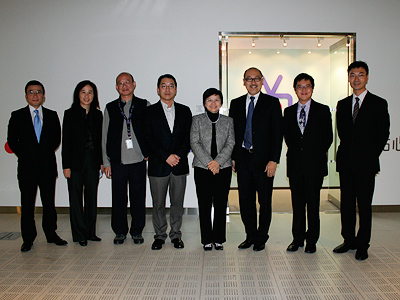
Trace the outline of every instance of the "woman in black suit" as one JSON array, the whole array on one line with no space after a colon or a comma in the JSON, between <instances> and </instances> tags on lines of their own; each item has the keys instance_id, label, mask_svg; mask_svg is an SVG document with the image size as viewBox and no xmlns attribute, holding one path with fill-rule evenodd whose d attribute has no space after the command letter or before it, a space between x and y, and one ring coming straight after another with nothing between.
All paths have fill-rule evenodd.
<instances>
[{"instance_id":1,"label":"woman in black suit","mask_svg":"<svg viewBox=\"0 0 400 300\"><path fill-rule=\"evenodd\" d=\"M235 143L234 134L233 119L219 113L223 100L222 92L214 88L208 88L203 95L203 104L205 108L205 113L193 117L190 135L191 148L194 155L193 165L194 169L194 177L199 208L199 213L201 236L201 242L205 251L212 250L213 246L217 250L223 250L223 244L226 240L226 212L232 172L232 166L231 155ZM214 207L214 218L212 221L212 207Z\"/></svg>"},{"instance_id":2,"label":"woman in black suit","mask_svg":"<svg viewBox=\"0 0 400 300\"><path fill-rule=\"evenodd\" d=\"M66 110L64 114L63 124L62 153L63 172L68 182L68 186L70 206L70 218L73 241L78 242L82 246L87 246L87 241L102 241L95 233L97 210L97 190L99 181L100 173L103 167L102 162L101 139L102 129L102 114L99 108L98 94L96 85L88 80L78 83L75 89L71 108Z\"/></svg>"}]
</instances>

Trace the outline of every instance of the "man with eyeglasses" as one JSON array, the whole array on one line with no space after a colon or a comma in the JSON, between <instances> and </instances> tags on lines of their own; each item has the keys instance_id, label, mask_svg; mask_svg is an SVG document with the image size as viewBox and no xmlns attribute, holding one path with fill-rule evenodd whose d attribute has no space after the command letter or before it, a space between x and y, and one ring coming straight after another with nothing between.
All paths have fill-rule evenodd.
<instances>
[{"instance_id":1,"label":"man with eyeglasses","mask_svg":"<svg viewBox=\"0 0 400 300\"><path fill-rule=\"evenodd\" d=\"M135 245L136 244L142 244L144 240L142 233L145 223L146 176L146 167L147 149L144 137L143 116L146 107L151 104L147 100L136 97L134 93L136 86L133 76L129 73L123 72L116 77L116 89L119 94L119 98L107 104L104 111L102 141L104 171L108 179L111 178L112 192L112 204L111 225L113 230L116 235L113 242L117 245L123 244L129 231ZM129 185L129 195L131 219L131 225L129 230L127 218L128 188Z\"/></svg>"},{"instance_id":2,"label":"man with eyeglasses","mask_svg":"<svg viewBox=\"0 0 400 300\"><path fill-rule=\"evenodd\" d=\"M348 66L348 80L353 90L353 95L339 101L337 105L337 129L340 142L337 153L337 170L339 174L341 193L341 217L342 229L341 233L344 239L342 244L332 250L336 253L344 253L348 251L357 249L354 257L358 260L364 260L368 258L368 249L371 236L372 218L372 202L375 184L375 176L380 170L379 157L385 146L389 135L390 120L387 101L369 92L366 88L369 77L369 67L364 61L356 61ZM356 235L356 206L358 206L359 216L359 228Z\"/></svg>"},{"instance_id":3,"label":"man with eyeglasses","mask_svg":"<svg viewBox=\"0 0 400 300\"><path fill-rule=\"evenodd\" d=\"M260 251L264 249L269 236L268 234L272 215L271 206L273 185L273 181L281 152L283 135L282 130L282 113L279 99L262 93L263 77L261 71L253 67L245 70L243 83L249 93L231 101L229 114L234 120L235 139L236 143L232 155L233 169L237 174L241 218L245 226L246 238L237 248L246 249L252 246L254 251ZM257 195L260 208L257 223L256 193Z\"/></svg>"},{"instance_id":4,"label":"man with eyeglasses","mask_svg":"<svg viewBox=\"0 0 400 300\"><path fill-rule=\"evenodd\" d=\"M177 83L175 77L169 74L165 74L158 78L157 87L157 92L161 100L147 108L145 116L146 137L150 150L148 170L148 174L153 203L152 219L155 232L154 241L151 247L152 250L160 250L168 236L166 232L168 227L166 215L166 196L169 188L170 204L170 227L169 236L175 248L179 249L184 248L184 244L181 238L182 234L181 230L184 198L186 185L186 179L189 172L188 155L190 148L190 132L192 117L189 107L175 102L175 98L177 93Z\"/></svg>"},{"instance_id":5,"label":"man with eyeglasses","mask_svg":"<svg viewBox=\"0 0 400 300\"><path fill-rule=\"evenodd\" d=\"M287 147L287 175L290 184L293 214L292 230L293 240L291 244L287 247L287 251L294 252L306 242L305 253L316 253L316 244L319 238L320 232L320 221L319 217L320 197L320 191L322 187L323 179L328 174L327 159L327 152L333 140L331 115L329 107L313 100L312 96L314 88L314 79L309 75L305 73L300 73L294 80L293 86L298 99L297 103L285 109L283 122L284 126L284 136Z\"/></svg>"},{"instance_id":6,"label":"man with eyeglasses","mask_svg":"<svg viewBox=\"0 0 400 300\"><path fill-rule=\"evenodd\" d=\"M57 215L55 207L55 191L56 179L58 175L56 159L55 153L59 146L61 141L61 130L59 118L56 112L42 106L45 101L45 90L43 84L36 80L32 80L27 83L25 87L25 98L29 105L13 112L9 121L7 141L10 148L18 158L18 165L17 174L19 187L21 194L21 230L23 242L21 249L22 252L30 251L37 234L34 216L36 195L39 187L43 209L42 226L48 243L53 243L59 246L67 245L67 242L59 237L56 232L57 226Z\"/></svg>"}]
</instances>

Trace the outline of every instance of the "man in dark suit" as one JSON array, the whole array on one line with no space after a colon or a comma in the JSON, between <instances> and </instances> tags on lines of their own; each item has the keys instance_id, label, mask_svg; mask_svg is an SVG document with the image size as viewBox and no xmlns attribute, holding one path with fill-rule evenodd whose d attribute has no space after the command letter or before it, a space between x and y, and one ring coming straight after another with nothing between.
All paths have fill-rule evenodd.
<instances>
[{"instance_id":1,"label":"man in dark suit","mask_svg":"<svg viewBox=\"0 0 400 300\"><path fill-rule=\"evenodd\" d=\"M68 242L59 237L56 232L57 226L57 215L55 207L55 189L56 179L58 175L55 153L60 144L61 138L61 129L59 119L57 113L42 106L45 100L45 90L43 85L39 81L33 80L27 83L25 87L25 97L29 105L11 113L8 128L8 145L18 158L18 167L17 172L19 187L21 194L21 228L23 243L21 249L22 252L30 251L37 234L34 217L36 194L39 186L43 210L42 226L48 243L54 243L59 246L66 245Z\"/></svg>"},{"instance_id":2,"label":"man in dark suit","mask_svg":"<svg viewBox=\"0 0 400 300\"><path fill-rule=\"evenodd\" d=\"M113 230L116 235L114 239L114 244L123 244L129 231L135 244L140 244L144 242L142 232L145 225L146 172L146 166L147 150L144 138L143 119L143 114L146 108L150 104L147 100L139 98L134 95L134 91L136 87L136 82L131 74L124 72L117 76L116 81L116 89L119 94L119 98L107 104L104 112L102 138L103 163L106 176L111 179L112 189L112 206L111 225ZM128 186L129 190L130 211L132 219L130 228L129 230L127 218Z\"/></svg>"},{"instance_id":3,"label":"man in dark suit","mask_svg":"<svg viewBox=\"0 0 400 300\"><path fill-rule=\"evenodd\" d=\"M379 157L385 146L389 135L390 120L387 101L367 91L366 87L369 77L369 69L366 63L361 61L354 61L348 68L348 80L353 90L353 95L339 101L337 105L337 127L340 143L337 153L337 169L339 173L341 192L341 215L343 243L335 248L332 252L341 253L356 249L355 259L364 260L368 258L368 249L371 236L372 218L372 202L376 175L380 170ZM358 205L359 217L359 230L355 235L356 219L356 204Z\"/></svg>"},{"instance_id":4,"label":"man in dark suit","mask_svg":"<svg viewBox=\"0 0 400 300\"><path fill-rule=\"evenodd\" d=\"M288 246L287 251L293 252L304 246L304 239L307 243L305 249L305 253L312 253L316 252L316 244L318 240L320 232L320 221L319 217L320 195L324 176L328 175L327 160L327 152L333 140L332 123L330 110L328 106L316 102L311 98L313 93L314 85L314 80L309 74L301 73L294 80L293 86L299 102L285 109L284 114L284 136L287 147L287 174L289 181L291 191L293 212L293 218L292 229L293 239L292 243ZM306 207L307 209L307 218L308 228L306 231Z\"/></svg>"},{"instance_id":5,"label":"man in dark suit","mask_svg":"<svg viewBox=\"0 0 400 300\"><path fill-rule=\"evenodd\" d=\"M254 245L253 250L258 251L265 249L265 244L269 237L268 233L272 215L271 207L273 183L276 169L279 162L281 152L283 135L282 130L282 113L280 104L277 98L261 93L263 78L261 71L256 68L250 68L244 72L243 83L249 93L231 101L229 116L234 119L235 139L236 143L232 154L233 164L233 169L237 174L241 218L245 226L246 238L237 248L245 249ZM258 193L258 201L260 206L258 226L257 222L256 193Z\"/></svg>"},{"instance_id":6,"label":"man in dark suit","mask_svg":"<svg viewBox=\"0 0 400 300\"><path fill-rule=\"evenodd\" d=\"M169 187L170 203L170 224L171 228L169 236L175 248L184 248L184 244L181 238L182 234L181 229L184 197L186 185L186 178L189 171L188 160L187 156L190 149L190 131L192 116L190 109L186 106L175 102L174 100L177 93L177 83L175 78L171 74L166 74L159 77L157 84L157 92L161 100L147 108L145 117L146 137L150 150L148 172L153 203L153 213L152 218L155 231L154 241L151 248L155 250L161 249L167 237L167 223L165 206L166 202L166 195Z\"/></svg>"}]
</instances>

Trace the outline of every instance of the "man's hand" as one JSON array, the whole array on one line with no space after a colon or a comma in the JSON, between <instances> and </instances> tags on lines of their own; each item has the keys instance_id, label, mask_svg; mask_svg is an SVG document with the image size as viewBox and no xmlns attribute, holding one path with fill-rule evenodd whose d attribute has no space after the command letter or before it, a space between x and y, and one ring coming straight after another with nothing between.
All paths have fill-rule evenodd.
<instances>
[{"instance_id":1,"label":"man's hand","mask_svg":"<svg viewBox=\"0 0 400 300\"><path fill-rule=\"evenodd\" d=\"M106 167L105 169L104 167L104 172L107 178L111 178L111 167Z\"/></svg>"},{"instance_id":2,"label":"man's hand","mask_svg":"<svg viewBox=\"0 0 400 300\"><path fill-rule=\"evenodd\" d=\"M180 161L180 157L179 156L175 154L171 154L167 159L166 162L172 167L176 166L179 162Z\"/></svg>"},{"instance_id":3,"label":"man's hand","mask_svg":"<svg viewBox=\"0 0 400 300\"><path fill-rule=\"evenodd\" d=\"M213 174L214 175L218 173L219 173L219 167L220 167L219 163L214 160L210 161L207 165L207 166L209 169Z\"/></svg>"},{"instance_id":4,"label":"man's hand","mask_svg":"<svg viewBox=\"0 0 400 300\"><path fill-rule=\"evenodd\" d=\"M274 177L275 175L276 170L277 166L277 163L272 161L269 161L264 172L266 172L268 177Z\"/></svg>"},{"instance_id":5,"label":"man's hand","mask_svg":"<svg viewBox=\"0 0 400 300\"><path fill-rule=\"evenodd\" d=\"M66 178L70 178L71 176L71 169L63 169L63 173L65 177Z\"/></svg>"},{"instance_id":6,"label":"man's hand","mask_svg":"<svg viewBox=\"0 0 400 300\"><path fill-rule=\"evenodd\" d=\"M237 173L236 172L235 166L235 162L233 159L232 161L232 168L233 172Z\"/></svg>"}]
</instances>

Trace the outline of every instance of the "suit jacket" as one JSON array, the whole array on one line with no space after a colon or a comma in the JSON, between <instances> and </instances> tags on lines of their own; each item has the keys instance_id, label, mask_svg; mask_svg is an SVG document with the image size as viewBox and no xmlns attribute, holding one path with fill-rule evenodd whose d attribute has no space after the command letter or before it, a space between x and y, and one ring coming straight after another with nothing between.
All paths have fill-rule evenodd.
<instances>
[{"instance_id":1,"label":"suit jacket","mask_svg":"<svg viewBox=\"0 0 400 300\"><path fill-rule=\"evenodd\" d=\"M88 139L84 115L86 113L85 109L78 107L74 107L65 111L63 120L62 151L62 159L63 169L71 169L77 171L81 171L83 168L86 150L87 138ZM97 109L94 109L89 112L90 123L95 157L99 168L102 163L102 150L101 146L102 126L102 119L103 119L101 111Z\"/></svg>"},{"instance_id":2,"label":"suit jacket","mask_svg":"<svg viewBox=\"0 0 400 300\"><path fill-rule=\"evenodd\" d=\"M57 166L55 152L60 145L61 137L61 128L58 116L56 112L42 107L43 111L43 122L40 143L38 141L35 133L29 106L27 106L16 111L12 112L8 127L8 132L7 141L11 149L18 156L18 179L27 179L36 176L40 176L57 177Z\"/></svg>"},{"instance_id":3,"label":"suit jacket","mask_svg":"<svg viewBox=\"0 0 400 300\"><path fill-rule=\"evenodd\" d=\"M282 119L282 111L279 99L262 93L261 92L254 110L252 119L253 141L253 155L256 165L258 165L260 170L264 171L269 161L273 161L279 163L282 145L283 136ZM229 116L234 119L235 141L235 145L232 156L232 160L240 163L242 147L246 124L246 94L238 98L232 100L230 105Z\"/></svg>"},{"instance_id":4,"label":"suit jacket","mask_svg":"<svg viewBox=\"0 0 400 300\"><path fill-rule=\"evenodd\" d=\"M303 135L298 125L297 115L298 103L286 108L284 112L284 136L287 147L287 176L289 177L300 174L314 175L320 177L328 176L327 159L327 152L333 140L332 123L330 110L328 106L311 100L306 126Z\"/></svg>"},{"instance_id":5,"label":"suit jacket","mask_svg":"<svg viewBox=\"0 0 400 300\"><path fill-rule=\"evenodd\" d=\"M207 164L213 159L211 156L212 130L212 123L205 113L194 116L192 120L192 125L190 133L190 142L192 150L194 154L193 165L195 167L199 167L204 169L208 169ZM235 142L234 136L233 119L224 115L220 115L220 119L215 124L216 133L217 155L214 160L218 162L221 169L232 166L231 156Z\"/></svg>"},{"instance_id":6,"label":"suit jacket","mask_svg":"<svg viewBox=\"0 0 400 300\"><path fill-rule=\"evenodd\" d=\"M183 175L189 173L188 159L188 155L190 148L190 132L192 117L191 111L187 106L174 102L175 108L175 118L173 132L171 133L160 99L157 103L147 107L145 111L145 137L149 148L148 171L148 176L163 177L168 176L171 172L175 175ZM171 154L177 154L180 158L179 164L172 168L166 161Z\"/></svg>"},{"instance_id":7,"label":"suit jacket","mask_svg":"<svg viewBox=\"0 0 400 300\"><path fill-rule=\"evenodd\" d=\"M337 153L337 171L341 172L350 170L361 173L371 172L374 174L380 172L379 157L385 146L389 135L390 120L388 110L388 105L386 100L371 93L367 92L361 106L354 125L352 119L352 95L339 101L337 105L337 111L336 115L338 135L340 139L340 144Z\"/></svg>"}]
</instances>

